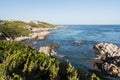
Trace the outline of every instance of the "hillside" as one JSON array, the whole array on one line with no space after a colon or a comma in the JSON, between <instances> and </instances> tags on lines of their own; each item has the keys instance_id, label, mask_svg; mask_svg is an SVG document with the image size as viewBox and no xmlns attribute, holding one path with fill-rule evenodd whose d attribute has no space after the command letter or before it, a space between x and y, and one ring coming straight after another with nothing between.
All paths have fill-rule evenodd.
<instances>
[{"instance_id":1,"label":"hillside","mask_svg":"<svg viewBox=\"0 0 120 80\"><path fill-rule=\"evenodd\" d=\"M43 22L35 21L26 22L20 21L8 21L0 20L0 38L3 39L6 37L9 38L14 39L15 37L26 36L30 34L31 33L32 33L31 29L34 28L54 28L55 26L51 24Z\"/></svg>"}]
</instances>

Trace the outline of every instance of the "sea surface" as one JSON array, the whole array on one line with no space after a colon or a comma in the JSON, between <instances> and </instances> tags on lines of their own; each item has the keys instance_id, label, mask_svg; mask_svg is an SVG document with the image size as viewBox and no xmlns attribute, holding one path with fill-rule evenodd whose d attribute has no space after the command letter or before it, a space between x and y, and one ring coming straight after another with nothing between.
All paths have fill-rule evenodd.
<instances>
[{"instance_id":1,"label":"sea surface","mask_svg":"<svg viewBox=\"0 0 120 80\"><path fill-rule=\"evenodd\" d=\"M76 67L80 67L88 69L93 69L93 64L94 58L98 57L97 56L94 52L93 47L95 45L98 43L105 43L103 42L111 43L115 44L119 46L120 44L120 25L61 25L64 26L64 27L58 30L53 30L49 32L53 33L44 40L42 41L35 40L29 41L28 40L23 42L30 45L34 48L38 50L39 50L40 47L43 46L47 45L51 43L57 45L61 46L60 47L56 52L57 52L57 55L61 55L65 57L63 58L58 57L59 60L66 60L73 64Z\"/></svg>"}]
</instances>

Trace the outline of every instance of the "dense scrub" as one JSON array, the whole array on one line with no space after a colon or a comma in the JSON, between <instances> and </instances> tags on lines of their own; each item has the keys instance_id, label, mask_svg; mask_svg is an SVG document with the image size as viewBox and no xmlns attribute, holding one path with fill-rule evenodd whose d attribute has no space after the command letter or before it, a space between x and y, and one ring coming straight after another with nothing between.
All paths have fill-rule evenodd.
<instances>
[{"instance_id":1,"label":"dense scrub","mask_svg":"<svg viewBox=\"0 0 120 80\"><path fill-rule=\"evenodd\" d=\"M10 37L14 39L16 37L21 36L25 36L31 33L32 32L28 30L24 28L23 29L24 26L23 25L22 21L21 23L13 22L5 22L5 24L1 25L0 26L0 31L1 35L3 35L5 37ZM23 27L19 27L22 26L23 26ZM21 25L20 26L20 24L21 24Z\"/></svg>"},{"instance_id":2,"label":"dense scrub","mask_svg":"<svg viewBox=\"0 0 120 80\"><path fill-rule=\"evenodd\" d=\"M85 72L80 69L75 69L71 64L67 63L61 63L54 58L52 58L48 56L43 53L39 53L39 52L33 49L29 46L24 44L19 43L19 42L1 41L0 42L0 80L101 80L98 76L97 78L95 74L91 75Z\"/></svg>"},{"instance_id":3,"label":"dense scrub","mask_svg":"<svg viewBox=\"0 0 120 80\"><path fill-rule=\"evenodd\" d=\"M14 27L10 27L6 25L7 26L0 26L0 31L1 35L4 35L2 36L14 39L15 37L24 36L25 36L31 33L32 32L23 28L12 26Z\"/></svg>"}]
</instances>

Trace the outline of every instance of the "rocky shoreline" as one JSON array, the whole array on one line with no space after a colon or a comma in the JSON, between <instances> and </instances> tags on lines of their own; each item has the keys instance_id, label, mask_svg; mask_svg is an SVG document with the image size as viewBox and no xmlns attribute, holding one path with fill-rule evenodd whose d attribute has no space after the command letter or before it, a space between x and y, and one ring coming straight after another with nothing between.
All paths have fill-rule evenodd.
<instances>
[{"instance_id":1,"label":"rocky shoreline","mask_svg":"<svg viewBox=\"0 0 120 80\"><path fill-rule=\"evenodd\" d=\"M30 30L34 33L32 33L27 36L23 36L15 38L13 41L18 41L31 40L35 39L38 40L44 40L46 37L47 36L50 34L49 30L56 30L58 28L33 28Z\"/></svg>"},{"instance_id":2,"label":"rocky shoreline","mask_svg":"<svg viewBox=\"0 0 120 80\"><path fill-rule=\"evenodd\" d=\"M17 21L12 20L14 21L10 20L11 21L7 20L1 20L0 23L0 40L16 41L32 40L34 39L39 40L44 40L46 37L47 36L50 34L49 30L53 30L58 29L58 27L54 25L44 22L38 21L29 21L27 22L23 21L19 21L15 20Z\"/></svg>"},{"instance_id":3,"label":"rocky shoreline","mask_svg":"<svg viewBox=\"0 0 120 80\"><path fill-rule=\"evenodd\" d=\"M116 45L108 43L102 43L95 45L93 48L96 54L99 55L98 60L97 58L94 64L95 70L101 73L102 74L108 75L116 77L120 77L120 47Z\"/></svg>"},{"instance_id":4,"label":"rocky shoreline","mask_svg":"<svg viewBox=\"0 0 120 80\"><path fill-rule=\"evenodd\" d=\"M28 22L24 21L16 21L18 20L14 21L15 20L11 21L13 20L8 21L10 20L6 21L2 20L1 22L0 20L0 28L1 26L0 30L1 28L0 33L0 40L4 40L11 41L19 42L27 40L44 40L47 36L51 34L50 30L54 30L62 28L60 26L56 26L45 22L37 21L26 21ZM53 49L50 49L54 47L52 46L53 47L47 46L43 46L42 48L41 46L39 52L43 52L48 55L50 56L54 56L54 52L55 53Z\"/></svg>"},{"instance_id":5,"label":"rocky shoreline","mask_svg":"<svg viewBox=\"0 0 120 80\"><path fill-rule=\"evenodd\" d=\"M33 28L30 30L34 33L27 35L29 36L23 36L15 38L13 41L17 41L18 42L26 40L35 40L33 39L38 40L44 40L47 36L51 34L49 31L50 30L55 30L59 28L56 27L54 28ZM48 46L42 46L44 47L40 47L39 52L42 52L46 54L51 57L55 57L55 54L56 56L54 49L53 51L52 47Z\"/></svg>"}]
</instances>

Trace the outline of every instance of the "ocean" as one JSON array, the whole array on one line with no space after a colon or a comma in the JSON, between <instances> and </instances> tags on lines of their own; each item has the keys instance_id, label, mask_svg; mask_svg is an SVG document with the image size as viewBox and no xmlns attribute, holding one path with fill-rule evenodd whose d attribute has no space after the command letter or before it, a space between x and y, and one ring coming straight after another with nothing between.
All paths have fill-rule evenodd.
<instances>
[{"instance_id":1,"label":"ocean","mask_svg":"<svg viewBox=\"0 0 120 80\"><path fill-rule=\"evenodd\" d=\"M87 69L94 69L93 62L94 60L97 56L94 51L93 48L93 46L99 43L103 43L108 42L106 43L111 43L115 44L119 46L120 44L120 25L61 25L65 27L62 28L57 30L54 30L50 31L52 34L48 36L45 40L41 41L38 40L24 41L24 43L29 44L34 48L38 50L41 46L49 45L47 44L51 43L57 45L61 46L60 47L57 51L56 49L57 55L61 55L65 57L63 58L58 57L58 59L62 61L62 60L66 60L73 64L76 67L81 67Z\"/></svg>"}]
</instances>

